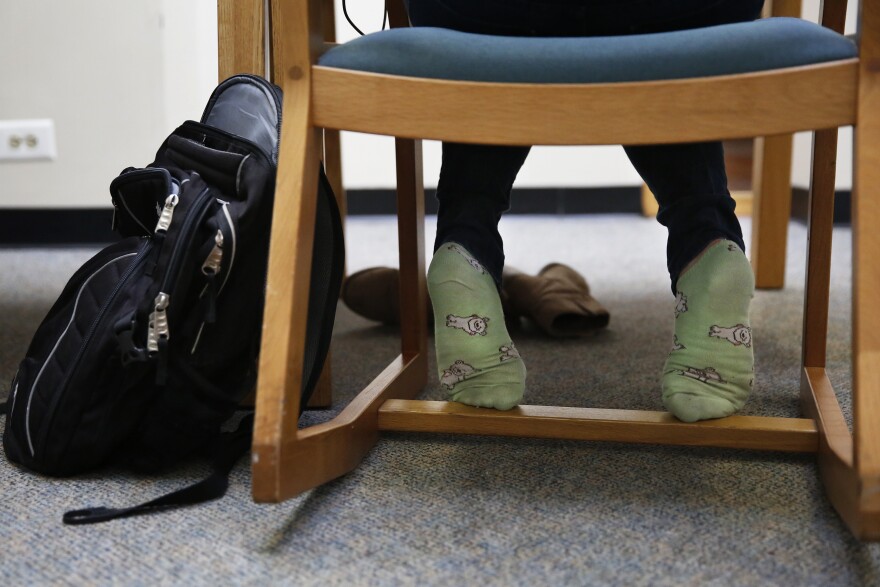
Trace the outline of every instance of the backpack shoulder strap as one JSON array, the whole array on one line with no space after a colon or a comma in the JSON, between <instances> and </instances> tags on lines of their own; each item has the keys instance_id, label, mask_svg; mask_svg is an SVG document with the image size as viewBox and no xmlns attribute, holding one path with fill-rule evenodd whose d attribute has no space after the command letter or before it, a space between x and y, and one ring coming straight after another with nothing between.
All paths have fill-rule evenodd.
<instances>
[{"instance_id":1,"label":"backpack shoulder strap","mask_svg":"<svg viewBox=\"0 0 880 587\"><path fill-rule=\"evenodd\" d=\"M145 503L127 508L117 508L95 507L69 511L63 515L63 523L70 525L79 525L99 523L117 519L153 513L206 502L223 497L228 489L230 472L238 460L250 450L254 416L251 412L240 421L235 431L223 435L224 439L217 451L212 466L213 471L208 477L194 484Z\"/></svg>"}]
</instances>

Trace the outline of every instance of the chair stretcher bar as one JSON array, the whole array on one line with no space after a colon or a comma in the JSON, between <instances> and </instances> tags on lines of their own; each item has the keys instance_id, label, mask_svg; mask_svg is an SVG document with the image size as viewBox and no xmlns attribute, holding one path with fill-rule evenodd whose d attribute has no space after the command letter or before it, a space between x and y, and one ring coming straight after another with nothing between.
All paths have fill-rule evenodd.
<instances>
[{"instance_id":1,"label":"chair stretcher bar","mask_svg":"<svg viewBox=\"0 0 880 587\"><path fill-rule=\"evenodd\" d=\"M667 412L540 406L526 405L506 411L476 408L449 402L392 399L385 402L379 409L379 430L386 431L423 432L581 440L588 440L713 447L792 452L818 452L819 436L814 422L808 419L741 416L691 423L680 422Z\"/></svg>"}]
</instances>

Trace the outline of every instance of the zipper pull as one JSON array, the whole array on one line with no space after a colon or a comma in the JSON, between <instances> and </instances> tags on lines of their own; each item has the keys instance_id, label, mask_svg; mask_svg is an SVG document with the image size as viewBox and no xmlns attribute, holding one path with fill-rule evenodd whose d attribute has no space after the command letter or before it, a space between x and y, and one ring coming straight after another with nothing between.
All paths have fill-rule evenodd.
<instances>
[{"instance_id":1,"label":"zipper pull","mask_svg":"<svg viewBox=\"0 0 880 587\"><path fill-rule=\"evenodd\" d=\"M147 344L148 350L151 354L157 354L156 377L155 381L157 385L164 385L167 380L168 350L169 329L167 317L167 311L170 301L170 296L164 292L160 292L155 299L154 311L151 313L148 328Z\"/></svg>"},{"instance_id":2,"label":"zipper pull","mask_svg":"<svg viewBox=\"0 0 880 587\"><path fill-rule=\"evenodd\" d=\"M207 281L203 302L203 314L205 323L212 324L216 321L216 301L218 293L218 282L217 277L221 269L223 254L223 248L224 238L221 230L218 229L215 238L215 244L203 264L201 270Z\"/></svg>"},{"instance_id":3,"label":"zipper pull","mask_svg":"<svg viewBox=\"0 0 880 587\"><path fill-rule=\"evenodd\" d=\"M173 193L167 197L155 229L156 232L166 232L171 223L174 210L179 201L178 195Z\"/></svg>"},{"instance_id":4,"label":"zipper pull","mask_svg":"<svg viewBox=\"0 0 880 587\"><path fill-rule=\"evenodd\" d=\"M147 348L150 353L158 353L160 349L160 340L168 341L169 335L169 327L167 317L167 309L170 303L170 296L164 292L160 292L154 300L154 310L150 315L148 326L147 341Z\"/></svg>"},{"instance_id":5,"label":"zipper pull","mask_svg":"<svg viewBox=\"0 0 880 587\"><path fill-rule=\"evenodd\" d=\"M219 273L221 266L223 254L223 248L224 238L221 230L218 229L215 238L215 244L203 264L201 270L203 274L207 276Z\"/></svg>"}]
</instances>

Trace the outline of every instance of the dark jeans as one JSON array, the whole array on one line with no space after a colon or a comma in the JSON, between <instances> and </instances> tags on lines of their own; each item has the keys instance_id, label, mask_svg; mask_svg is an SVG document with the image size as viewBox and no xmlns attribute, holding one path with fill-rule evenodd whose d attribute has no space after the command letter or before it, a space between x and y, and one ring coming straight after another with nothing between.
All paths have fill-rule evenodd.
<instances>
[{"instance_id":1,"label":"dark jeans","mask_svg":"<svg viewBox=\"0 0 880 587\"><path fill-rule=\"evenodd\" d=\"M476 33L518 36L604 36L661 32L753 20L759 16L764 0L409 0L410 19L414 26L434 26ZM732 240L745 250L740 225L734 213L735 204L728 190L721 142L624 147L627 156L656 197L659 205L658 221L668 229L667 262L673 288L682 269L712 241L721 238ZM469 250L487 269L499 285L504 261L503 243L497 229L501 214L509 209L510 193L514 180L530 149L525 147L471 145L445 142L443 146L442 168L437 191L439 205L435 251L445 242L457 242Z\"/></svg>"}]
</instances>

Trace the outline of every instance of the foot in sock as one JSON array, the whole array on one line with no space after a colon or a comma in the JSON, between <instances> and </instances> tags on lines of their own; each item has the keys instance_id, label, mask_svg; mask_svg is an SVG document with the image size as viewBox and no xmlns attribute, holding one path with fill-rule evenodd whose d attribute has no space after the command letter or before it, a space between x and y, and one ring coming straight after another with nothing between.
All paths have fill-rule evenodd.
<instances>
[{"instance_id":1,"label":"foot in sock","mask_svg":"<svg viewBox=\"0 0 880 587\"><path fill-rule=\"evenodd\" d=\"M428 288L433 307L436 351L440 384L448 393L450 400L474 406L508 410L520 404L525 388L525 366L507 332L499 294L493 279L473 256L460 245L446 242L435 253L428 271Z\"/></svg>"},{"instance_id":2,"label":"foot in sock","mask_svg":"<svg viewBox=\"0 0 880 587\"><path fill-rule=\"evenodd\" d=\"M720 240L712 243L680 276L677 282L674 346L667 359L662 378L662 399L667 409L680 420L688 422L729 416L738 411L748 398L754 379L754 364L749 313L749 305L754 293L754 279L750 265L740 248L730 240Z\"/></svg>"}]
</instances>

